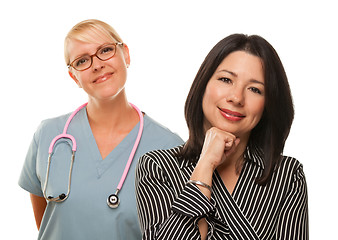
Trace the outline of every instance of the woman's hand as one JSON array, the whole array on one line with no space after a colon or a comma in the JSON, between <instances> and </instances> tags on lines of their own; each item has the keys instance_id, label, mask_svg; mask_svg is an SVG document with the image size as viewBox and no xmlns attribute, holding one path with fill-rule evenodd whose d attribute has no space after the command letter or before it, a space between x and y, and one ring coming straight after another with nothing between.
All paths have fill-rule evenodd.
<instances>
[{"instance_id":1,"label":"woman's hand","mask_svg":"<svg viewBox=\"0 0 338 240\"><path fill-rule=\"evenodd\" d=\"M239 143L240 139L234 135L230 133L226 132L212 126L206 133L206 134L200 158L191 176L190 180L197 180L202 182L210 186L212 185L212 176L215 169L220 165L226 161L228 156L232 154L235 150ZM202 240L207 238L208 226L206 220L203 218L199 220L198 225ZM200 190L207 198L211 199L211 192L204 187L198 186Z\"/></svg>"},{"instance_id":2,"label":"woman's hand","mask_svg":"<svg viewBox=\"0 0 338 240\"><path fill-rule=\"evenodd\" d=\"M211 168L214 170L220 165L226 161L227 157L233 153L239 143L240 139L234 135L214 127L211 127L206 133L205 139L199 161L203 161L205 163L209 163Z\"/></svg>"},{"instance_id":3,"label":"woman's hand","mask_svg":"<svg viewBox=\"0 0 338 240\"><path fill-rule=\"evenodd\" d=\"M227 161L227 159L235 150L238 145L240 140L234 135L230 133L226 132L212 126L206 133L206 134L201 154L198 162L190 178L192 180L197 180L202 182L210 186L212 185L212 177L213 173L218 166ZM204 187L198 186L203 194L210 199L211 195L210 191Z\"/></svg>"}]
</instances>

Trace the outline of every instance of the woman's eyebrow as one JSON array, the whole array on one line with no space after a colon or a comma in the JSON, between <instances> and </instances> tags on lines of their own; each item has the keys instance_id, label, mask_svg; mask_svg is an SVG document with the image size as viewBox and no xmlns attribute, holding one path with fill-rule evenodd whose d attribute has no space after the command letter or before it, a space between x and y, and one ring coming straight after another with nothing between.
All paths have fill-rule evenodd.
<instances>
[{"instance_id":1,"label":"woman's eyebrow","mask_svg":"<svg viewBox=\"0 0 338 240\"><path fill-rule=\"evenodd\" d=\"M265 86L265 84L261 81L255 79L251 79L250 82L253 83L261 84L261 85Z\"/></svg>"},{"instance_id":2,"label":"woman's eyebrow","mask_svg":"<svg viewBox=\"0 0 338 240\"><path fill-rule=\"evenodd\" d=\"M230 74L236 77L237 77L239 76L235 73L231 71L224 69L223 69L218 72L225 72Z\"/></svg>"},{"instance_id":3,"label":"woman's eyebrow","mask_svg":"<svg viewBox=\"0 0 338 240\"><path fill-rule=\"evenodd\" d=\"M223 69L218 72L225 72L235 77L238 77L238 75L234 72L224 69ZM261 85L265 86L265 84L261 81L254 79L250 79L250 82L253 83L261 84Z\"/></svg>"}]
</instances>

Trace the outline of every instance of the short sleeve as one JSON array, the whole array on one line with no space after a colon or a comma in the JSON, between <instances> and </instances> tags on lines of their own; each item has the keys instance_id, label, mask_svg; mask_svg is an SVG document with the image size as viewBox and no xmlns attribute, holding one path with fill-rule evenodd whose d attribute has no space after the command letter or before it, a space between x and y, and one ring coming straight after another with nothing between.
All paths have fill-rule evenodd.
<instances>
[{"instance_id":1,"label":"short sleeve","mask_svg":"<svg viewBox=\"0 0 338 240\"><path fill-rule=\"evenodd\" d=\"M43 197L40 180L39 179L37 175L36 166L37 159L38 145L36 139L36 132L35 134L28 150L21 173L18 184L21 187L27 191L35 195Z\"/></svg>"}]
</instances>

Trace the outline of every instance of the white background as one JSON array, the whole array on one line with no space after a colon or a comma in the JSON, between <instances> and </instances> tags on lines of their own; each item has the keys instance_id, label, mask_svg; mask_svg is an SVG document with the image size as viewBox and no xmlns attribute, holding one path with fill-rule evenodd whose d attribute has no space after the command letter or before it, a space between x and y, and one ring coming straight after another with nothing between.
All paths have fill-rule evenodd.
<instances>
[{"instance_id":1,"label":"white background","mask_svg":"<svg viewBox=\"0 0 338 240\"><path fill-rule=\"evenodd\" d=\"M63 58L63 40L70 28L79 21L90 18L95 18L105 21L113 26L130 48L131 62L126 89L129 100L155 119L175 132L179 133L185 141L188 136L183 113L184 102L195 74L207 53L219 40L232 33L258 34L267 39L277 50L288 74L296 111L295 120L284 153L293 156L303 163L308 185L309 200L310 233L311 239L331 239L336 235L337 215L337 156L335 152L337 148L337 97L338 89L337 56L338 52L337 11L333 1L214 1L187 1L183 0L157 1L112 1L41 1L19 1L13 0L0 3L0 22L1 26L0 63L1 142L0 146L1 160L0 176L1 190L0 217L2 221L0 235L0 239L36 239L37 233L28 193L21 189L17 183L26 152L34 132L41 120L70 112L87 100L86 94L73 81L68 75Z\"/></svg>"}]
</instances>

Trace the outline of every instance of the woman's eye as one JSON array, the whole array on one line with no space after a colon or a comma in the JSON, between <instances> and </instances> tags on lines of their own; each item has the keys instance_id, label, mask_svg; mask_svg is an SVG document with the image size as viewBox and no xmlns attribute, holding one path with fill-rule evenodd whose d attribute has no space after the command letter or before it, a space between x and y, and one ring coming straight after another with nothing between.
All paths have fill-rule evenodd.
<instances>
[{"instance_id":1,"label":"woman's eye","mask_svg":"<svg viewBox=\"0 0 338 240\"><path fill-rule=\"evenodd\" d=\"M219 77L219 80L224 82L227 83L231 83L232 82L231 79L225 77L221 77L220 79Z\"/></svg>"},{"instance_id":2,"label":"woman's eye","mask_svg":"<svg viewBox=\"0 0 338 240\"><path fill-rule=\"evenodd\" d=\"M79 66L86 63L88 60L88 58L82 58L78 59L75 63L76 66Z\"/></svg>"},{"instance_id":3,"label":"woman's eye","mask_svg":"<svg viewBox=\"0 0 338 240\"><path fill-rule=\"evenodd\" d=\"M110 46L108 47L103 47L105 48L101 49L100 54L106 54L114 51L114 48Z\"/></svg>"},{"instance_id":4,"label":"woman's eye","mask_svg":"<svg viewBox=\"0 0 338 240\"><path fill-rule=\"evenodd\" d=\"M249 88L252 92L262 95L262 91L259 89L255 87L251 87Z\"/></svg>"}]
</instances>

